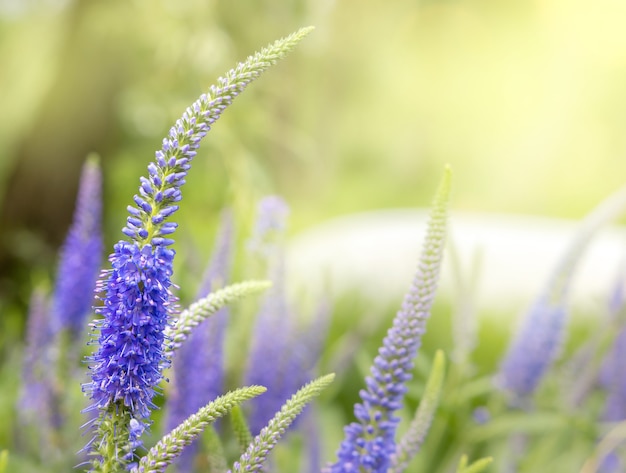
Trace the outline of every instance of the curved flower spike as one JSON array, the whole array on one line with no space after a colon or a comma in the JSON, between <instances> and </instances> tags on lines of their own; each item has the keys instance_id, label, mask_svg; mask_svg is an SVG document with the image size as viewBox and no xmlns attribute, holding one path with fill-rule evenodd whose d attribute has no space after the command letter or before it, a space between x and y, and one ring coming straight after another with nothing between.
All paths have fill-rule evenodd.
<instances>
[{"instance_id":1,"label":"curved flower spike","mask_svg":"<svg viewBox=\"0 0 626 473\"><path fill-rule=\"evenodd\" d=\"M532 304L519 330L515 335L501 364L497 380L499 387L511 394L516 402L529 398L533 393L557 356L561 347L567 315L567 302L573 275L584 251L593 237L602 226L621 215L626 208L626 187L623 187L606 199L585 218L578 232L548 281L543 292Z\"/></svg>"},{"instance_id":2,"label":"curved flower spike","mask_svg":"<svg viewBox=\"0 0 626 473\"><path fill-rule=\"evenodd\" d=\"M162 370L169 362L165 352L166 342L165 331L171 322L172 305L176 300L171 291L171 280L174 251L169 248L174 242L171 238L178 224L168 220L178 209L178 204L182 197L181 189L201 140L229 104L254 80L291 50L313 28L305 28L268 46L231 70L186 110L163 140L161 149L155 153L155 161L148 165L148 176L140 179L139 193L134 198L135 206L128 206L129 217L122 231L130 240L117 243L109 259L113 269L104 272L97 291L102 292L103 305L97 312L103 317L94 323L98 347L90 360L91 382L82 386L94 402L90 409L100 409L100 417L95 424L98 428L96 440L92 445L100 449L93 463L95 470L118 469L132 460L137 442L128 436L128 426L124 424L132 418L147 425L150 412L154 407L153 399L157 385L163 379ZM110 442L121 443L120 449L97 440L107 437ZM122 451L128 451L127 455L117 455Z\"/></svg>"},{"instance_id":3,"label":"curved flower spike","mask_svg":"<svg viewBox=\"0 0 626 473\"><path fill-rule=\"evenodd\" d=\"M359 471L367 471L373 473L387 473L396 450L395 435L399 419L394 413L400 408L406 389L406 381L410 380L413 367L413 359L420 345L435 294L444 251L447 219L447 205L450 188L450 170L448 167L434 200L426 238L413 282L383 342L366 381L366 388L360 391L362 402L355 405L354 410L357 421L345 427L345 438L338 451L338 461L326 469L326 473L349 473Z\"/></svg>"}]
</instances>

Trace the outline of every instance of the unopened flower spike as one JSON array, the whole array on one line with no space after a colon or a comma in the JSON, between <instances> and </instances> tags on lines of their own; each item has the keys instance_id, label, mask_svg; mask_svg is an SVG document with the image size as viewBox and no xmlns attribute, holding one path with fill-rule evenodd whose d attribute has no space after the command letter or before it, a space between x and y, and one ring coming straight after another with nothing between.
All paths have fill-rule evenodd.
<instances>
[{"instance_id":1,"label":"unopened flower spike","mask_svg":"<svg viewBox=\"0 0 626 473\"><path fill-rule=\"evenodd\" d=\"M584 252L592 238L602 226L613 220L623 213L626 208L626 186L608 197L584 219L578 232L545 286L544 290L532 304L525 317L520 328L515 335L503 360L496 381L499 387L511 395L515 404L528 398L532 395L559 352L564 336L569 292L575 270Z\"/></svg>"},{"instance_id":2,"label":"unopened flower spike","mask_svg":"<svg viewBox=\"0 0 626 473\"><path fill-rule=\"evenodd\" d=\"M147 426L157 385L163 378L162 371L167 364L165 331L171 322L172 306L176 300L171 291L172 264L175 253L170 247L174 242L171 237L178 225L170 220L182 198L181 189L201 140L229 104L257 77L291 50L312 28L304 28L251 56L231 70L186 110L164 139L154 161L148 165L148 177L141 177L138 194L134 198L134 206L128 206L129 217L122 231L128 238L117 243L109 259L113 268L103 274L98 290L102 295L103 305L97 310L101 318L94 325L98 348L90 359L91 381L83 386L93 401L91 408L100 410L95 441L91 443L93 450L93 471L117 470L133 461L139 441L137 435L142 429L137 423Z\"/></svg>"},{"instance_id":3,"label":"unopened flower spike","mask_svg":"<svg viewBox=\"0 0 626 473\"><path fill-rule=\"evenodd\" d=\"M289 426L312 399L320 394L334 379L334 374L329 374L314 380L301 388L289 399L260 432L228 473L245 473L262 472L264 464L269 454Z\"/></svg>"},{"instance_id":4,"label":"unopened flower spike","mask_svg":"<svg viewBox=\"0 0 626 473\"><path fill-rule=\"evenodd\" d=\"M375 473L387 473L396 450L395 436L399 418L394 414L400 408L406 389L406 383L412 376L414 358L420 345L435 294L445 246L447 212L451 175L448 167L434 199L425 242L413 282L385 338L366 380L366 388L360 391L361 402L355 405L354 410L357 421L345 427L345 437L339 448L337 461L325 469L325 473L346 473L360 471Z\"/></svg>"},{"instance_id":5,"label":"unopened flower spike","mask_svg":"<svg viewBox=\"0 0 626 473\"><path fill-rule=\"evenodd\" d=\"M142 458L137 466L132 469L132 473L150 473L164 472L168 465L180 455L184 448L191 444L203 431L206 427L225 415L236 406L245 401L265 392L265 388L260 386L250 386L235 390L217 398L191 415L164 437Z\"/></svg>"},{"instance_id":6,"label":"unopened flower spike","mask_svg":"<svg viewBox=\"0 0 626 473\"><path fill-rule=\"evenodd\" d=\"M169 360L197 326L228 304L253 294L266 290L272 286L271 281L246 281L232 284L224 288L211 293L205 297L192 304L175 318L175 325L168 325L165 329L165 339L170 341L164 348L165 357Z\"/></svg>"},{"instance_id":7,"label":"unopened flower spike","mask_svg":"<svg viewBox=\"0 0 626 473\"><path fill-rule=\"evenodd\" d=\"M102 178L98 155L90 155L83 167L72 225L61 250L53 298L54 331L69 330L72 339L78 338L86 330L86 319L93 305L93 293L102 261L103 245L101 228L102 212Z\"/></svg>"}]
</instances>

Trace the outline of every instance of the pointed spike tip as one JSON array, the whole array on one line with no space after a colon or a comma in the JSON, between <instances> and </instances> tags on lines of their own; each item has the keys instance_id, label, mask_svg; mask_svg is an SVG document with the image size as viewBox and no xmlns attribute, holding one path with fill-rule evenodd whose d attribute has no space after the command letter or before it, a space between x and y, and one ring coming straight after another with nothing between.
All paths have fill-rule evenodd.
<instances>
[{"instance_id":1,"label":"pointed spike tip","mask_svg":"<svg viewBox=\"0 0 626 473\"><path fill-rule=\"evenodd\" d=\"M436 201L439 202L448 200L450 193L452 177L452 170L450 165L447 163L444 169L444 174L441 180L438 188L436 194Z\"/></svg>"},{"instance_id":2,"label":"pointed spike tip","mask_svg":"<svg viewBox=\"0 0 626 473\"><path fill-rule=\"evenodd\" d=\"M300 35L304 36L307 35L315 29L315 26L309 25L310 26L303 27L299 29L297 33Z\"/></svg>"},{"instance_id":3,"label":"pointed spike tip","mask_svg":"<svg viewBox=\"0 0 626 473\"><path fill-rule=\"evenodd\" d=\"M99 167L101 162L101 159L99 154L95 152L92 152L87 155L86 159L86 163L88 166L95 167Z\"/></svg>"},{"instance_id":4,"label":"pointed spike tip","mask_svg":"<svg viewBox=\"0 0 626 473\"><path fill-rule=\"evenodd\" d=\"M439 369L445 368L446 361L446 357L444 351L440 349L438 349L435 354L434 363L433 363L436 368Z\"/></svg>"}]
</instances>

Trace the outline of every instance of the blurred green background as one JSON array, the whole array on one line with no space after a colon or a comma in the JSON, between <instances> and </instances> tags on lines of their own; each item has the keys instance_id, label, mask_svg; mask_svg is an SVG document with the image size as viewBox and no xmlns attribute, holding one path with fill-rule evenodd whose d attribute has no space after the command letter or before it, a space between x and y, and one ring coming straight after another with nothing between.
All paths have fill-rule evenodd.
<instances>
[{"instance_id":1,"label":"blurred green background","mask_svg":"<svg viewBox=\"0 0 626 473\"><path fill-rule=\"evenodd\" d=\"M626 58L625 3L618 0L558 0L497 2L488 0L407 1L303 0L294 1L138 0L0 0L0 307L6 336L19 335L24 311L33 284L49 276L71 218L80 166L89 151L101 154L105 173L105 220L107 248L119 238L126 207L162 138L181 112L221 74L265 44L304 25L316 25L316 30L292 55L250 88L216 125L204 143L185 188L185 203L180 213L179 246L191 245L207 255L220 207L233 205L245 233L256 198L269 192L281 193L292 206L291 228L294 233L333 216L377 208L426 206L445 163L450 163L455 173L454 209L521 213L580 218L626 178Z\"/></svg>"}]
</instances>

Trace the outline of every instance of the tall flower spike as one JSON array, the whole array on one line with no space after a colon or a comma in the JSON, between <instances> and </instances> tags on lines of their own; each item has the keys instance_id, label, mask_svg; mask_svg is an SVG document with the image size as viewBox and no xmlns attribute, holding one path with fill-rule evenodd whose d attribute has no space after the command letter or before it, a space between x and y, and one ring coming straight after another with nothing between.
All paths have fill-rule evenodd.
<instances>
[{"instance_id":1,"label":"tall flower spike","mask_svg":"<svg viewBox=\"0 0 626 473\"><path fill-rule=\"evenodd\" d=\"M103 245L101 229L102 209L101 189L102 181L99 159L96 155L91 155L83 167L73 221L61 251L53 299L54 330L68 329L73 339L81 337L86 328L86 318L93 304L93 292L102 260Z\"/></svg>"},{"instance_id":2,"label":"tall flower spike","mask_svg":"<svg viewBox=\"0 0 626 473\"><path fill-rule=\"evenodd\" d=\"M223 342L229 308L223 307L211 317L200 324L191 334L186 344L182 346L173 361L173 381L168 401L168 412L165 424L167 431L172 430L186 418L208 403L222 394L223 376ZM215 248L197 297L206 297L214 287L223 285L229 278L232 255L233 225L232 215L229 211L222 214L222 227L215 244ZM176 462L178 473L192 472L193 462L198 450L198 442L193 442L183 452Z\"/></svg>"},{"instance_id":3,"label":"tall flower spike","mask_svg":"<svg viewBox=\"0 0 626 473\"><path fill-rule=\"evenodd\" d=\"M105 272L99 286L99 292L103 292L103 305L97 312L103 317L95 323L95 329L99 331L97 352L90 358L91 382L83 386L94 402L91 408L101 410L97 428L93 465L95 470L119 469L133 458L135 448L139 445L138 437L145 428L150 411L155 407L152 400L167 360L164 354L165 341L164 332L169 323L174 297L171 292L172 264L175 252L167 247L173 244L171 237L177 225L169 219L178 209L178 202L182 199L181 188L202 139L227 106L257 77L291 50L312 28L304 28L251 56L231 70L186 110L163 141L161 150L156 152L155 161L148 165L148 177L142 177L138 195L134 197L135 206L128 206L129 216L122 231L130 240L117 243L110 258L112 269Z\"/></svg>"},{"instance_id":4,"label":"tall flower spike","mask_svg":"<svg viewBox=\"0 0 626 473\"><path fill-rule=\"evenodd\" d=\"M366 389L360 391L362 402L355 405L354 411L357 421L345 427L345 438L339 449L337 462L325 469L326 473L345 473L363 471L374 473L387 473L392 456L396 452L395 435L399 418L393 414L401 407L402 399L407 389L405 384L412 376L413 360L420 345L435 294L445 245L448 200L450 187L450 171L448 167L434 200L423 249L412 285L385 338L366 380Z\"/></svg>"},{"instance_id":5,"label":"tall flower spike","mask_svg":"<svg viewBox=\"0 0 626 473\"><path fill-rule=\"evenodd\" d=\"M287 371L290 358L289 349L289 341L293 332L293 315L286 300L285 281L284 235L286 228L286 221L289 210L284 200L276 196L268 196L259 201L255 230L249 245L264 261L267 268L267 277L273 282L273 286L267 293L257 316L252 337L245 383L268 386L268 392L250 403L251 410L248 419L252 434L256 436L272 416L299 387L298 380L295 373Z\"/></svg>"},{"instance_id":6,"label":"tall flower spike","mask_svg":"<svg viewBox=\"0 0 626 473\"><path fill-rule=\"evenodd\" d=\"M562 343L567 315L567 302L573 275L582 255L592 238L603 225L613 220L623 213L626 207L626 186L605 200L585 218L573 241L545 286L545 290L532 304L513 339L502 363L496 380L499 387L511 394L516 403L531 396L558 354Z\"/></svg>"}]
</instances>

